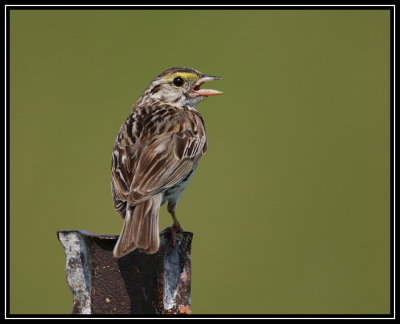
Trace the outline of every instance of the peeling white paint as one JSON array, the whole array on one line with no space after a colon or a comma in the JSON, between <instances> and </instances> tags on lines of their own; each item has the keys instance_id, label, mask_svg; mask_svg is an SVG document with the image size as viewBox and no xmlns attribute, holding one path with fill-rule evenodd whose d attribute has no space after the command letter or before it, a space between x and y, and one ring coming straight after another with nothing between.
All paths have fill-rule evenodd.
<instances>
[{"instance_id":1,"label":"peeling white paint","mask_svg":"<svg viewBox=\"0 0 400 324\"><path fill-rule=\"evenodd\" d=\"M65 250L66 256L66 276L68 284L72 292L74 300L73 301L73 305L77 305L80 314L91 314L91 281L89 253L83 237L81 236L79 232L71 232L65 233L59 232L59 238Z\"/></svg>"},{"instance_id":2,"label":"peeling white paint","mask_svg":"<svg viewBox=\"0 0 400 324\"><path fill-rule=\"evenodd\" d=\"M164 308L167 310L171 310L176 304L176 297L178 292L179 280L179 275L180 271L179 266L179 258L178 249L176 246L170 255L165 255L164 281Z\"/></svg>"}]
</instances>

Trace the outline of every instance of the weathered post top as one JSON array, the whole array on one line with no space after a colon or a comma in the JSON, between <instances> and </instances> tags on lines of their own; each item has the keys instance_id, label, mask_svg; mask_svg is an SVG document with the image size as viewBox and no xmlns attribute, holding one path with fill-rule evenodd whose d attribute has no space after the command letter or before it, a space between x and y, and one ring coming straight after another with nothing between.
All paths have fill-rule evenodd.
<instances>
[{"instance_id":1,"label":"weathered post top","mask_svg":"<svg viewBox=\"0 0 400 324\"><path fill-rule=\"evenodd\" d=\"M67 281L73 295L72 314L191 314L190 290L191 278L191 244L193 233L184 231L177 234L176 247L171 250L171 240L167 232L160 232L160 248L158 252L152 255L135 251L119 259L113 258L113 249L118 237L117 235L108 235L96 234L82 230L59 230L57 235L65 250L66 258L66 273Z\"/></svg>"}]
</instances>

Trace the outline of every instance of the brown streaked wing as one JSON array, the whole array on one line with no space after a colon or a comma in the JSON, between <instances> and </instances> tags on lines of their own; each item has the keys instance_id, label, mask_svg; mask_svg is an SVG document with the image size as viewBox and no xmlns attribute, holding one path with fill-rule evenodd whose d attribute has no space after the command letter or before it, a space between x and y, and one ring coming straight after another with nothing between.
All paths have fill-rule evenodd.
<instances>
[{"instance_id":1,"label":"brown streaked wing","mask_svg":"<svg viewBox=\"0 0 400 324\"><path fill-rule=\"evenodd\" d=\"M184 132L178 133L174 132L161 135L144 148L140 155L136 171L131 184L128 202L131 206L139 204L147 199L151 196L160 192L172 186L180 181L195 165L203 153L203 147L206 141L204 134L198 134L194 135L190 132Z\"/></svg>"},{"instance_id":2,"label":"brown streaked wing","mask_svg":"<svg viewBox=\"0 0 400 324\"><path fill-rule=\"evenodd\" d=\"M133 177L136 161L135 157L140 141L139 137L135 134L135 130L141 126L135 115L131 113L126 122L122 125L115 143L112 154L111 179L112 177L112 192L115 209L120 213L122 217L125 217L126 201L130 191L130 187Z\"/></svg>"},{"instance_id":3,"label":"brown streaked wing","mask_svg":"<svg viewBox=\"0 0 400 324\"><path fill-rule=\"evenodd\" d=\"M127 152L128 146L120 147L116 146L113 151L112 166L112 177L114 185L116 190L116 194L121 198L129 194L130 187L131 181L132 176L130 175L131 171L130 164L130 160L129 156Z\"/></svg>"}]
</instances>

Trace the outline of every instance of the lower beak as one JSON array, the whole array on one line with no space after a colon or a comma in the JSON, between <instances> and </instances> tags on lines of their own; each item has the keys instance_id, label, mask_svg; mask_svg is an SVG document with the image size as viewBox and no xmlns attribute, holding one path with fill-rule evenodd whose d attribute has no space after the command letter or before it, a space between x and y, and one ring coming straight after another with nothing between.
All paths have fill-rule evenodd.
<instances>
[{"instance_id":1,"label":"lower beak","mask_svg":"<svg viewBox=\"0 0 400 324\"><path fill-rule=\"evenodd\" d=\"M219 95L223 94L223 92L217 90L209 89L200 89L200 87L203 83L215 80L219 80L223 79L221 77L205 75L201 75L203 76L195 83L192 91L198 96L203 96L205 97Z\"/></svg>"}]
</instances>

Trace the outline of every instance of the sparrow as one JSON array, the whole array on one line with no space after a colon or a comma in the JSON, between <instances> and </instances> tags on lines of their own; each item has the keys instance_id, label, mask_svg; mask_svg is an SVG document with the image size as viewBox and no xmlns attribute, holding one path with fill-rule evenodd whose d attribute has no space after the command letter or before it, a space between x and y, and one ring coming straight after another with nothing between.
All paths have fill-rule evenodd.
<instances>
[{"instance_id":1,"label":"sparrow","mask_svg":"<svg viewBox=\"0 0 400 324\"><path fill-rule=\"evenodd\" d=\"M198 103L207 97L223 94L220 91L200 88L203 83L223 78L204 74L192 68L182 67L175 67L162 72L152 81L134 105L130 114L119 130L112 152L111 175L111 188L114 207L124 220L121 232L113 251L114 257L120 258L137 249L148 254L155 254L159 248L159 207L168 201L167 208L173 219L173 225L167 228L172 238L172 250L176 244L176 233L182 230L176 216L176 208L181 195L191 179L200 159L207 151L206 131L203 118L195 108Z\"/></svg>"}]
</instances>

